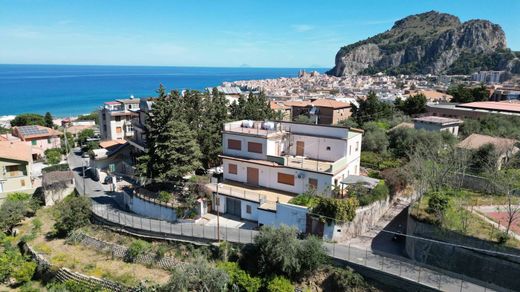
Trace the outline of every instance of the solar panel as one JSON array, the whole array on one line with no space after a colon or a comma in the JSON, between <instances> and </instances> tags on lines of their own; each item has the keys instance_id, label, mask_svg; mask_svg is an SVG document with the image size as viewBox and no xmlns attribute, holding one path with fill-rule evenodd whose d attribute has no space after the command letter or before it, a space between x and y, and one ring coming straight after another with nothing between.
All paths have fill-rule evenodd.
<instances>
[{"instance_id":1,"label":"solar panel","mask_svg":"<svg viewBox=\"0 0 520 292\"><path fill-rule=\"evenodd\" d=\"M19 127L19 131L25 136L37 135L48 134L48 131L45 129L41 129L34 125L29 125L31 126L25 126Z\"/></svg>"}]
</instances>

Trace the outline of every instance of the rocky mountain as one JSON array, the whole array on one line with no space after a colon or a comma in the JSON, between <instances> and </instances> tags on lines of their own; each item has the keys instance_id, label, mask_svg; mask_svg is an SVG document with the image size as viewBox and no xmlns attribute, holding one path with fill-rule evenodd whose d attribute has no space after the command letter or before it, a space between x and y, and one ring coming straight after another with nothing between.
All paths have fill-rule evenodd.
<instances>
[{"instance_id":1,"label":"rocky mountain","mask_svg":"<svg viewBox=\"0 0 520 292\"><path fill-rule=\"evenodd\" d=\"M340 76L351 74L373 74L379 72L385 72L389 74L423 74L428 73L469 74L479 70L507 70L514 73L520 73L520 53L513 52L507 48L505 34L501 27L486 20L471 20L463 23L455 16L434 11L410 16L395 22L391 29L362 41L342 47L336 55L335 67L326 73L331 75Z\"/></svg>"}]
</instances>

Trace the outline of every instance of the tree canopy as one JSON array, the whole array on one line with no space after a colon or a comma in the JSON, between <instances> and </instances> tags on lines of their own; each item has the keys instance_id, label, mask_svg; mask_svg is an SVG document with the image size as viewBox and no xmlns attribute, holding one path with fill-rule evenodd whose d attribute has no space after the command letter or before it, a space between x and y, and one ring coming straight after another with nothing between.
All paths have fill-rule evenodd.
<instances>
[{"instance_id":1,"label":"tree canopy","mask_svg":"<svg viewBox=\"0 0 520 292\"><path fill-rule=\"evenodd\" d=\"M415 115L423 113L427 112L426 111L426 106L427 100L425 95L421 93L411 96L409 96L406 100L402 101L399 99L396 100L396 107L404 113L408 115Z\"/></svg>"},{"instance_id":2,"label":"tree canopy","mask_svg":"<svg viewBox=\"0 0 520 292\"><path fill-rule=\"evenodd\" d=\"M489 91L482 83L480 86L471 88L466 86L462 84L458 84L453 86L448 89L447 93L453 96L452 102L465 103L479 101L485 101L489 100Z\"/></svg>"},{"instance_id":3,"label":"tree canopy","mask_svg":"<svg viewBox=\"0 0 520 292\"><path fill-rule=\"evenodd\" d=\"M15 127L16 126L36 125L45 126L46 124L45 119L42 115L30 113L25 113L27 114L21 114L16 116L11 122L11 126Z\"/></svg>"},{"instance_id":4,"label":"tree canopy","mask_svg":"<svg viewBox=\"0 0 520 292\"><path fill-rule=\"evenodd\" d=\"M393 105L384 102L378 99L377 95L372 91L367 95L366 99L358 99L359 107L353 106L352 109L352 116L358 124L363 125L365 122L387 118L391 118L394 112L394 108Z\"/></svg>"},{"instance_id":5,"label":"tree canopy","mask_svg":"<svg viewBox=\"0 0 520 292\"><path fill-rule=\"evenodd\" d=\"M53 118L50 112L46 112L45 116L44 117L45 126L49 128L53 128L54 127Z\"/></svg>"}]
</instances>

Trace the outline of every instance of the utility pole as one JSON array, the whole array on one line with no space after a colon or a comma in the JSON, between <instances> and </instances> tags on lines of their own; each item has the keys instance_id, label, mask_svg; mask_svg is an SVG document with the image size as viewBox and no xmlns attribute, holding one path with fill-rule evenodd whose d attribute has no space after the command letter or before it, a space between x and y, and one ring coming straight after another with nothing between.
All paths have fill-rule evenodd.
<instances>
[{"instance_id":1,"label":"utility pole","mask_svg":"<svg viewBox=\"0 0 520 292\"><path fill-rule=\"evenodd\" d=\"M219 219L219 205L221 204L218 204L217 207L217 241L220 242L220 236ZM218 178L217 179L216 191L217 195L215 196L218 196L218 189L219 185ZM219 201L220 201L220 198L217 197Z\"/></svg>"}]
</instances>

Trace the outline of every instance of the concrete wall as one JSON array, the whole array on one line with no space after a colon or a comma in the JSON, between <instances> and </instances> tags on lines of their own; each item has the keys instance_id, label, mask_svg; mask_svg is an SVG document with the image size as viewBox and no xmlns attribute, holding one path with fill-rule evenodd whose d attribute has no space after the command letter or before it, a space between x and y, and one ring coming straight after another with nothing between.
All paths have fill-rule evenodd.
<instances>
[{"instance_id":1,"label":"concrete wall","mask_svg":"<svg viewBox=\"0 0 520 292\"><path fill-rule=\"evenodd\" d=\"M447 131L451 133L455 136L458 136L459 127L458 125L444 126L438 124L426 123L416 122L418 121L414 122L414 128L417 129L423 129L427 131Z\"/></svg>"},{"instance_id":2,"label":"concrete wall","mask_svg":"<svg viewBox=\"0 0 520 292\"><path fill-rule=\"evenodd\" d=\"M72 183L63 188L53 189L44 190L45 206L52 206L61 201L66 197L72 193L74 191L75 185L76 184Z\"/></svg>"},{"instance_id":3,"label":"concrete wall","mask_svg":"<svg viewBox=\"0 0 520 292\"><path fill-rule=\"evenodd\" d=\"M296 205L285 203L277 203L276 212L272 212L264 210L258 210L259 217L258 222L261 225L266 225L278 227L281 225L291 226L296 228L302 233L306 231L306 219L308 208Z\"/></svg>"},{"instance_id":4,"label":"concrete wall","mask_svg":"<svg viewBox=\"0 0 520 292\"><path fill-rule=\"evenodd\" d=\"M224 133L223 136L223 155L242 157L246 157L252 159L262 160L266 160L266 154L275 155L274 143L269 143L270 148L268 150L268 144L267 139L259 137L248 136L236 134ZM262 153L248 152L248 142L253 142L262 144ZM229 139L241 141L241 150L228 149L228 141Z\"/></svg>"},{"instance_id":5,"label":"concrete wall","mask_svg":"<svg viewBox=\"0 0 520 292\"><path fill-rule=\"evenodd\" d=\"M30 177L30 164L27 162L23 162L11 160L3 159L0 162L0 193L6 192L23 191L27 191L32 189L32 183ZM6 172L6 166L14 166L18 165L21 170L16 173L12 173L13 176Z\"/></svg>"},{"instance_id":6,"label":"concrete wall","mask_svg":"<svg viewBox=\"0 0 520 292\"><path fill-rule=\"evenodd\" d=\"M465 236L459 233L439 229L437 226L420 222L409 216L407 224L407 234L419 237L441 241L442 243L407 237L406 242L406 253L411 259L427 265L464 275L471 278L478 279L486 283L492 283L504 288L512 289L516 291L520 285L520 250L506 247L473 237ZM518 257L494 254L482 250L496 251L504 253L517 255ZM478 251L454 245L461 245L479 249ZM442 244L445 242L451 244Z\"/></svg>"},{"instance_id":7,"label":"concrete wall","mask_svg":"<svg viewBox=\"0 0 520 292\"><path fill-rule=\"evenodd\" d=\"M304 144L304 156L308 158L324 161L335 161L347 155L347 141L340 139L335 139L312 136L295 134L290 135L290 142L292 145L288 150L287 148L286 154L295 156L297 149L297 142L302 141ZM314 133L314 135L318 135L321 133Z\"/></svg>"},{"instance_id":8,"label":"concrete wall","mask_svg":"<svg viewBox=\"0 0 520 292\"><path fill-rule=\"evenodd\" d=\"M52 137L48 139L47 138L43 139L39 139L30 141L26 141L27 144L34 148L38 148L44 151L48 149L59 148L61 147L61 139L58 137ZM36 145L33 144L33 141L35 141Z\"/></svg>"},{"instance_id":9,"label":"concrete wall","mask_svg":"<svg viewBox=\"0 0 520 292\"><path fill-rule=\"evenodd\" d=\"M132 196L129 206L130 210L137 214L146 216L151 218L163 220L171 222L175 222L177 219L176 211L172 208L157 204L146 200L136 196Z\"/></svg>"},{"instance_id":10,"label":"concrete wall","mask_svg":"<svg viewBox=\"0 0 520 292\"><path fill-rule=\"evenodd\" d=\"M366 232L375 225L380 218L387 212L392 203L389 197L385 200L377 201L367 206L361 207L357 209L355 218L350 223L338 225L332 224L324 226L324 238L328 240L345 241Z\"/></svg>"},{"instance_id":11,"label":"concrete wall","mask_svg":"<svg viewBox=\"0 0 520 292\"><path fill-rule=\"evenodd\" d=\"M240 200L241 205L241 218L246 220L257 221L259 220L259 213L258 206L259 208L259 203L257 203L245 200L241 200L240 199L231 197L232 199ZM227 213L226 212L226 200L227 196L221 195L216 195L219 199L220 203L217 207L219 212L223 214ZM247 206L251 206L251 213L247 213Z\"/></svg>"}]
</instances>

